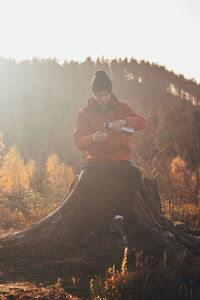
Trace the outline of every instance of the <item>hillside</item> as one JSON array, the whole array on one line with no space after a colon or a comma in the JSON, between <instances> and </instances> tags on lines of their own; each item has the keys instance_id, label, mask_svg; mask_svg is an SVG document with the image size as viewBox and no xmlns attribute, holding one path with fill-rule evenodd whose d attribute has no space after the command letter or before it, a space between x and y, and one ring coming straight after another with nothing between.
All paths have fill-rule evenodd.
<instances>
[{"instance_id":1,"label":"hillside","mask_svg":"<svg viewBox=\"0 0 200 300\"><path fill-rule=\"evenodd\" d=\"M80 165L84 162L85 154L76 149L73 143L72 136L78 111L88 100L91 95L90 83L95 71L101 69L105 70L110 76L113 82L113 91L119 100L128 102L134 110L147 118L148 126L146 130L136 133L133 140L134 146L132 157L133 161L141 167L145 173L154 175L160 182L161 189L166 185L165 181L173 159L179 156L186 160L187 166L192 172L197 170L199 159L199 136L200 118L198 114L200 101L200 86L193 80L189 80L168 70L162 66L143 61L122 59L106 60L102 57L93 62L89 56L84 62L66 61L61 66L56 60L42 59L25 60L17 64L14 60L0 59L0 129L4 135L4 141L7 150L12 146L16 146L26 163L31 157L43 171L49 154L56 153L62 161L71 165L76 173L80 171ZM196 111L196 120L193 119Z\"/></svg>"},{"instance_id":2,"label":"hillside","mask_svg":"<svg viewBox=\"0 0 200 300\"><path fill-rule=\"evenodd\" d=\"M175 236L184 246L179 248L179 242L170 241L173 253L175 244L181 252L185 246L194 251L192 242L200 241L190 235L199 236L200 169L200 86L193 80L189 80L166 69L165 67L143 61L122 59L108 61L103 58L93 62L88 56L85 62L66 61L62 66L55 60L34 59L24 61L18 64L13 60L0 59L0 230L0 237L29 226L53 212L64 200L75 175L79 173L86 156L77 149L73 143L72 134L76 124L76 117L80 108L86 104L91 95L90 83L95 71L101 69L108 73L113 83L113 91L119 100L128 102L132 108L147 119L148 127L144 130L135 133L132 140L133 146L132 161L140 167L144 176L150 176L157 179L160 197L158 197L159 217L161 214L160 199L162 203L162 210L167 218L163 224L171 224L171 229L178 222L183 222L187 225L178 224L183 231L187 229L187 242L178 228ZM36 286L27 282L3 284L0 290L1 295L28 295L32 297L48 295L53 298L55 294L60 299L73 297L63 291L61 275L65 276L63 285L70 293L82 296L88 293L89 286L94 298L111 294L114 299L121 294L130 295L137 293L138 299L149 299L149 293L163 299L171 294L171 299L186 299L189 291L193 299L199 299L198 283L188 276L188 271L177 268L176 272L166 265L170 251L166 255L165 250L157 269L151 267L151 263L142 256L142 252L136 252L136 270L132 273L127 271L127 258L125 252L121 270L108 269L105 285L103 281L90 272L86 278L72 277L75 271L74 266L69 274L69 267L76 251L69 252L69 261L59 260L47 262L45 277L39 268L43 269L43 265L34 263L26 268L19 260L20 255L24 256L28 248L19 246L19 253L11 246L12 258L16 255L17 261L15 267L23 268L20 280L31 279L33 274L45 284L54 283L45 289L42 284ZM34 252L38 258L37 239L43 231L38 225L38 232L34 229L36 241L31 234L28 242L33 256ZM68 209L59 211L64 214L63 220L67 222L77 220L70 225L78 224L79 219ZM20 278L9 266L10 258L7 266L1 262L0 277L8 271L9 278ZM68 229L69 236L75 237L67 223L56 227L56 234L60 230L65 238ZM106 243L101 243L101 248L97 238L96 250L88 248L88 254L93 253L96 261L97 251L104 252ZM55 250L61 251L64 239L58 235L59 246L54 233ZM141 225L146 217L148 222L153 214L142 213L148 210L142 210ZM149 195L150 203L147 208L154 208L157 201ZM145 243L148 238L139 231L134 233L133 237L143 236ZM77 259L86 254L79 246ZM94 195L101 195L101 185L99 192L96 185L93 190ZM196 261L190 264L196 273L198 265ZM141 197L134 207L141 209ZM7 255L7 249L1 248L1 254ZM77 268L79 274L81 264L78 259ZM95 203L100 218L103 215ZM158 240L153 231L152 241ZM45 256L47 252L40 251L40 256ZM112 256L116 246L108 254ZM51 226L44 222L48 231ZM48 254L53 248L47 247ZM96 203L104 203L102 199ZM156 242L153 246L157 249ZM133 263L128 260L128 265ZM63 267L64 273L60 273Z\"/></svg>"}]
</instances>

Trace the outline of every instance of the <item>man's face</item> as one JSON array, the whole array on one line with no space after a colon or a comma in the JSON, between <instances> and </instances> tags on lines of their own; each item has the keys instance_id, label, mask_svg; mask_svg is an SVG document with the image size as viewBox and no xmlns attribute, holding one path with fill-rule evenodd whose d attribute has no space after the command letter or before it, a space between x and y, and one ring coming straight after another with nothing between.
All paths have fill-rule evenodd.
<instances>
[{"instance_id":1,"label":"man's face","mask_svg":"<svg viewBox=\"0 0 200 300\"><path fill-rule=\"evenodd\" d=\"M104 110L106 109L108 105L111 98L111 93L107 91L100 91L96 93L95 92L94 97L99 106Z\"/></svg>"}]
</instances>

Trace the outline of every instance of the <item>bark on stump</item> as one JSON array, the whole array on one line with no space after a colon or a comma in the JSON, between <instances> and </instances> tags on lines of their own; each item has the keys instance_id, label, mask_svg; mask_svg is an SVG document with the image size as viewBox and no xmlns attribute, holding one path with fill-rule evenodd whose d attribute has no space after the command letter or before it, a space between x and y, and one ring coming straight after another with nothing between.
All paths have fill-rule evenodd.
<instances>
[{"instance_id":1,"label":"bark on stump","mask_svg":"<svg viewBox=\"0 0 200 300\"><path fill-rule=\"evenodd\" d=\"M133 218L125 233L126 238L120 233L121 228L116 229L117 225L114 221L115 211L115 204L124 186L124 182L118 182L105 178L95 186L89 188L79 183L79 176L76 176L66 200L50 215L28 228L19 232L0 239L0 280L5 279L12 280L41 278L44 278L44 272L50 276L53 269L66 274L86 273L90 275L103 272L110 266L114 264L118 266L120 265L124 249L127 245L127 240L130 251L133 248L142 249L147 253L160 256L165 249L167 251L169 260L177 264L183 264L187 262L191 264L190 271L198 276L200 275L200 261L199 263L200 252L199 248L200 242L198 238L192 236L187 229L182 230L180 226L176 228L162 213L160 199L157 188L157 183L154 178L146 177L141 179L140 188L133 200L132 214ZM99 231L93 232L92 231L86 232L83 226L81 212L79 209L83 196L88 194L92 200L90 204L90 216L96 223L101 225Z\"/></svg>"}]
</instances>

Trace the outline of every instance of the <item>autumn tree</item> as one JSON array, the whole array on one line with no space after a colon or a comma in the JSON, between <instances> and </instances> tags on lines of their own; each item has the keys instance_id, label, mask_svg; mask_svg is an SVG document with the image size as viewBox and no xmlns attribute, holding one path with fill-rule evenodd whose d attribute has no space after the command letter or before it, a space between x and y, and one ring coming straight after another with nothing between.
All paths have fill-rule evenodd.
<instances>
[{"instance_id":1,"label":"autumn tree","mask_svg":"<svg viewBox=\"0 0 200 300\"><path fill-rule=\"evenodd\" d=\"M20 155L17 147L13 146L9 150L7 154L3 157L2 167L0 171L0 188L2 197L1 198L4 206L5 206L12 210L16 209L21 211L22 213L29 214L29 209L33 207L33 203L37 203L39 198L32 188L32 182L34 178L34 174L36 169L36 165L33 160L29 160L26 166L24 165L24 161Z\"/></svg>"},{"instance_id":2,"label":"autumn tree","mask_svg":"<svg viewBox=\"0 0 200 300\"><path fill-rule=\"evenodd\" d=\"M199 202L199 198L200 194L199 195L200 183L200 178L199 180L200 174L200 110L198 109L193 112L193 141L194 153L193 158L194 168L193 168L196 175L196 186L195 197L195 201L198 206Z\"/></svg>"},{"instance_id":3,"label":"autumn tree","mask_svg":"<svg viewBox=\"0 0 200 300\"><path fill-rule=\"evenodd\" d=\"M187 202L194 203L195 201L195 172L191 173L191 172L187 167L186 162L179 156L178 156L172 161L171 166L171 172L170 174L172 178L173 186L173 198L174 202Z\"/></svg>"},{"instance_id":4,"label":"autumn tree","mask_svg":"<svg viewBox=\"0 0 200 300\"><path fill-rule=\"evenodd\" d=\"M1 190L2 190L6 192L13 192L19 195L23 191L21 190L26 190L30 189L30 182L28 174L24 165L24 161L21 157L16 147L14 146L9 149L9 151L5 156L2 164L2 168L0 172L0 182Z\"/></svg>"},{"instance_id":5,"label":"autumn tree","mask_svg":"<svg viewBox=\"0 0 200 300\"><path fill-rule=\"evenodd\" d=\"M0 131L0 168L1 168L3 160L3 158L5 154L5 146L3 142L3 133L4 132Z\"/></svg>"},{"instance_id":6,"label":"autumn tree","mask_svg":"<svg viewBox=\"0 0 200 300\"><path fill-rule=\"evenodd\" d=\"M26 171L29 179L30 186L33 190L35 186L36 173L37 169L35 161L33 159L29 159L29 160L25 166Z\"/></svg>"},{"instance_id":7,"label":"autumn tree","mask_svg":"<svg viewBox=\"0 0 200 300\"><path fill-rule=\"evenodd\" d=\"M61 200L65 197L74 178L73 171L71 167L61 162L57 154L53 154L48 157L48 158L46 163L48 175L48 194L52 196L55 202L55 198Z\"/></svg>"}]
</instances>

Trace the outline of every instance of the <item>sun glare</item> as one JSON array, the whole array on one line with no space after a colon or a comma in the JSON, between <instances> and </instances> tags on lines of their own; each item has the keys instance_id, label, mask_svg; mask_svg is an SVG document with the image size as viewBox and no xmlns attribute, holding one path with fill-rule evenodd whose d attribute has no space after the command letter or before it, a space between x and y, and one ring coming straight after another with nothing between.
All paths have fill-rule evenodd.
<instances>
[{"instance_id":1,"label":"sun glare","mask_svg":"<svg viewBox=\"0 0 200 300\"><path fill-rule=\"evenodd\" d=\"M66 59L82 61L89 56L93 59L104 56L105 58L126 57L132 57L158 63L170 69L190 77L197 77L200 81L199 68L197 64L200 48L200 41L196 38L200 20L197 13L199 6L197 1L190 5L185 2L175 1L170 0L165 3L157 0L147 1L123 0L125 1L104 0L100 2L96 0L87 0L83 1L77 0L28 0L0 0L0 33L1 39L0 56L13 58L19 61L35 57L50 58L56 57L61 63ZM171 8L173 3L173 11Z\"/></svg>"}]
</instances>

